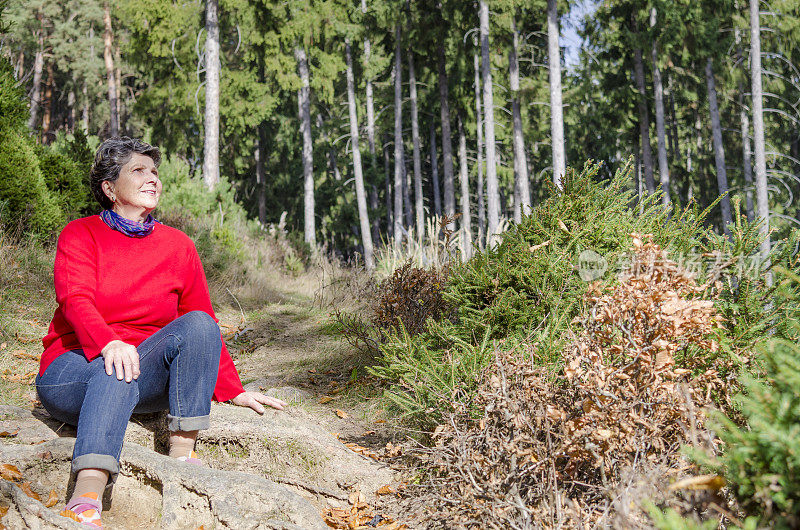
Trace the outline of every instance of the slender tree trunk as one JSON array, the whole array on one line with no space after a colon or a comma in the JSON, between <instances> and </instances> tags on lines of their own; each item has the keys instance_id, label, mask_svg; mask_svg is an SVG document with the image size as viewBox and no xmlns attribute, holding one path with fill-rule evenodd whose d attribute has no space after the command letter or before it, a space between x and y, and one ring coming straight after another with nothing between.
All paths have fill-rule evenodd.
<instances>
[{"instance_id":1,"label":"slender tree trunk","mask_svg":"<svg viewBox=\"0 0 800 530\"><path fill-rule=\"evenodd\" d=\"M120 68L121 60L120 49L118 45L114 45L115 55L114 67L115 81L115 91L117 114L117 129L122 135L123 127L122 129L123 116L125 112L122 102L121 72Z\"/></svg>"},{"instance_id":2,"label":"slender tree trunk","mask_svg":"<svg viewBox=\"0 0 800 530\"><path fill-rule=\"evenodd\" d=\"M402 164L403 171L402 178L403 200L404 227L407 231L412 229L414 223L412 209L412 203L410 191L412 185L410 181L411 177L408 171L407 160L405 157L405 150L403 145L403 166Z\"/></svg>"},{"instance_id":3,"label":"slender tree trunk","mask_svg":"<svg viewBox=\"0 0 800 530\"><path fill-rule=\"evenodd\" d=\"M417 236L421 242L424 235L424 222L423 197L421 167L420 141L418 115L418 109L416 81L413 52L408 52L411 113L413 153L415 213Z\"/></svg>"},{"instance_id":4,"label":"slender tree trunk","mask_svg":"<svg viewBox=\"0 0 800 530\"><path fill-rule=\"evenodd\" d=\"M213 190L219 181L219 77L220 73L219 40L218 0L206 0L206 29L207 37L205 47L205 65L206 75L204 129L204 153L203 174L204 182L209 190Z\"/></svg>"},{"instance_id":5,"label":"slender tree trunk","mask_svg":"<svg viewBox=\"0 0 800 530\"><path fill-rule=\"evenodd\" d=\"M35 131L38 118L38 113L41 101L41 87L43 67L44 43L44 29L43 22L39 31L38 46L34 59L33 74L33 86L31 94L30 107L30 116L28 124L30 130ZM42 18L41 13L38 17L41 23Z\"/></svg>"},{"instance_id":6,"label":"slender tree trunk","mask_svg":"<svg viewBox=\"0 0 800 530\"><path fill-rule=\"evenodd\" d=\"M665 136L665 127L663 93L663 89L660 69L658 65L658 59L657 42L654 40L652 47L653 79L655 98L655 103L658 157L659 170L662 192L662 201L665 207L669 207L670 203L670 177L667 156L667 148ZM653 7L650 14L651 18L650 23L652 28L656 23L656 8Z\"/></svg>"},{"instance_id":7,"label":"slender tree trunk","mask_svg":"<svg viewBox=\"0 0 800 530\"><path fill-rule=\"evenodd\" d=\"M264 167L266 155L266 124L260 123L257 127L256 147L255 151L256 171L256 181L258 209L259 220L263 227L266 225L266 191L265 172Z\"/></svg>"},{"instance_id":8,"label":"slender tree trunk","mask_svg":"<svg viewBox=\"0 0 800 530\"><path fill-rule=\"evenodd\" d=\"M557 9L557 0L547 0L548 51L548 57L550 89L551 123L551 138L553 150L553 181L557 188L562 189L561 181L566 170L563 119L563 114L559 36L559 29Z\"/></svg>"},{"instance_id":9,"label":"slender tree trunk","mask_svg":"<svg viewBox=\"0 0 800 530\"><path fill-rule=\"evenodd\" d=\"M45 85L45 91L43 103L44 112L42 119L42 143L48 144L51 131L51 125L54 101L53 95L54 81L54 68L53 61L49 61L47 67L47 79Z\"/></svg>"},{"instance_id":10,"label":"slender tree trunk","mask_svg":"<svg viewBox=\"0 0 800 530\"><path fill-rule=\"evenodd\" d=\"M669 128L668 133L670 154L670 158L676 165L680 154L679 141L677 125L677 116L675 108L675 103L672 79L672 75L668 73L668 83L670 114ZM674 184L671 180L671 185L674 186Z\"/></svg>"},{"instance_id":11,"label":"slender tree trunk","mask_svg":"<svg viewBox=\"0 0 800 530\"><path fill-rule=\"evenodd\" d=\"M750 129L748 109L745 100L745 87L743 81L740 79L737 84L739 110L742 147L743 173L745 184L746 210L746 215L748 222L753 222L755 218L753 195L753 180L752 157L750 138ZM734 28L735 42L737 46L736 56L737 61L741 61L743 68L745 64L742 46L741 30L738 26ZM734 2L734 8L738 12L740 8L738 0Z\"/></svg>"},{"instance_id":12,"label":"slender tree trunk","mask_svg":"<svg viewBox=\"0 0 800 530\"><path fill-rule=\"evenodd\" d=\"M379 217L377 213L378 205L378 193L376 184L375 184L378 173L378 166L375 142L375 120L373 86L371 76L366 76L365 82L367 121L366 129L371 163L372 175L371 179L365 179L371 182L370 203L370 207L373 211L372 222L372 233L374 245L380 241L380 226ZM363 58L365 71L369 64L371 55L371 42L369 38L364 38L364 54ZM367 12L366 0L361 0L361 7L363 15Z\"/></svg>"},{"instance_id":13,"label":"slender tree trunk","mask_svg":"<svg viewBox=\"0 0 800 530\"><path fill-rule=\"evenodd\" d=\"M105 27L104 36L104 59L106 71L108 91L108 98L110 111L109 118L109 133L111 137L115 137L119 136L119 123L117 101L117 93L115 76L114 72L113 39L110 5L107 1L104 5L104 23Z\"/></svg>"},{"instance_id":14,"label":"slender tree trunk","mask_svg":"<svg viewBox=\"0 0 800 530\"><path fill-rule=\"evenodd\" d=\"M740 120L742 144L743 170L745 183L746 207L746 215L749 222L754 221L753 181L752 156L750 138L750 130L749 117L744 98L744 88L743 83L739 82L738 90L739 94Z\"/></svg>"},{"instance_id":15,"label":"slender tree trunk","mask_svg":"<svg viewBox=\"0 0 800 530\"><path fill-rule=\"evenodd\" d=\"M754 134L756 200L758 216L762 223L760 230L761 235L764 239L760 249L762 260L767 261L771 246L769 232L769 210L765 150L765 140L763 114L763 101L760 34L759 0L750 0L751 64L753 124ZM768 285L772 283L771 273L767 279Z\"/></svg>"},{"instance_id":16,"label":"slender tree trunk","mask_svg":"<svg viewBox=\"0 0 800 530\"><path fill-rule=\"evenodd\" d=\"M303 142L304 198L304 239L312 248L316 247L315 224L315 210L313 164L313 146L311 128L310 103L310 77L307 58L305 50L302 46L296 46L294 52L302 85L298 92L298 106Z\"/></svg>"},{"instance_id":17,"label":"slender tree trunk","mask_svg":"<svg viewBox=\"0 0 800 530\"><path fill-rule=\"evenodd\" d=\"M88 84L84 79L82 89L83 102L82 117L82 122L83 130L84 134L89 135L89 105Z\"/></svg>"},{"instance_id":18,"label":"slender tree trunk","mask_svg":"<svg viewBox=\"0 0 800 530\"><path fill-rule=\"evenodd\" d=\"M472 253L472 234L470 208L469 177L466 142L466 136L461 113L457 114L457 123L459 142L459 168L461 215L461 248L462 256L465 261L471 257Z\"/></svg>"},{"instance_id":19,"label":"slender tree trunk","mask_svg":"<svg viewBox=\"0 0 800 530\"><path fill-rule=\"evenodd\" d=\"M488 221L487 246L492 246L497 239L500 220L500 209L499 190L496 165L496 153L493 108L493 90L490 60L489 25L489 15L488 6L485 0L480 0L479 5L480 33L482 62L481 66L483 95L483 104L485 111L484 123L485 127L486 149L487 177Z\"/></svg>"},{"instance_id":20,"label":"slender tree trunk","mask_svg":"<svg viewBox=\"0 0 800 530\"><path fill-rule=\"evenodd\" d=\"M478 54L474 52L473 56L475 103L476 107L477 167L477 200L478 236L477 241L478 245L481 250L485 248L486 222L486 217L484 197L483 153L484 149L483 140L483 116L481 100L481 92L480 69Z\"/></svg>"},{"instance_id":21,"label":"slender tree trunk","mask_svg":"<svg viewBox=\"0 0 800 530\"><path fill-rule=\"evenodd\" d=\"M732 221L731 214L731 207L726 169L724 148L722 134L714 75L713 66L713 60L709 57L706 62L705 72L711 122L718 187L720 195L724 195L720 201L720 205L722 216L723 230L727 237L731 238L730 225Z\"/></svg>"},{"instance_id":22,"label":"slender tree trunk","mask_svg":"<svg viewBox=\"0 0 800 530\"><path fill-rule=\"evenodd\" d=\"M641 48L634 49L634 75L639 95L638 102L639 118L640 140L642 151L642 159L644 168L645 183L648 191L651 195L656 192L653 170L652 154L649 133L649 115L646 98L644 67Z\"/></svg>"},{"instance_id":23,"label":"slender tree trunk","mask_svg":"<svg viewBox=\"0 0 800 530\"><path fill-rule=\"evenodd\" d=\"M387 134L384 140L383 154L384 154L385 198L385 202L387 222L387 231L389 240L394 238L394 219L393 212L392 187L393 181L391 177L390 153L388 148L390 141L388 134Z\"/></svg>"},{"instance_id":24,"label":"slender tree trunk","mask_svg":"<svg viewBox=\"0 0 800 530\"><path fill-rule=\"evenodd\" d=\"M76 110L76 98L74 88L71 88L68 93L67 103L69 112L68 111L67 130L70 133L74 133L76 124L76 119L77 115Z\"/></svg>"},{"instance_id":25,"label":"slender tree trunk","mask_svg":"<svg viewBox=\"0 0 800 530\"><path fill-rule=\"evenodd\" d=\"M509 50L509 63L510 85L512 100L513 134L515 188L516 192L515 201L515 222L521 222L521 217L517 218L516 211L520 210L521 214L529 215L531 209L528 171L522 126L519 92L520 88L519 81L519 70L517 56L519 34L516 25L516 19L512 17L512 45Z\"/></svg>"},{"instance_id":26,"label":"slender tree trunk","mask_svg":"<svg viewBox=\"0 0 800 530\"><path fill-rule=\"evenodd\" d=\"M401 33L399 23L395 28L394 105L394 196L394 241L397 246L402 242L403 232L403 176L404 161L402 127L402 72L401 49Z\"/></svg>"},{"instance_id":27,"label":"slender tree trunk","mask_svg":"<svg viewBox=\"0 0 800 530\"><path fill-rule=\"evenodd\" d=\"M19 55L15 65L14 72L14 79L18 81L22 78L23 73L24 69L24 61L25 55L23 49L20 49Z\"/></svg>"},{"instance_id":28,"label":"slender tree trunk","mask_svg":"<svg viewBox=\"0 0 800 530\"><path fill-rule=\"evenodd\" d=\"M355 86L350 43L349 39L345 39L346 70L348 103L353 162L357 203L359 215L361 235L364 252L365 265L368 270L372 270L375 266L373 252L373 245L367 208L367 202L362 167L359 139L359 132L357 116L357 104L355 96Z\"/></svg>"},{"instance_id":29,"label":"slender tree trunk","mask_svg":"<svg viewBox=\"0 0 800 530\"><path fill-rule=\"evenodd\" d=\"M430 147L431 169L431 175L433 192L434 212L436 217L441 217L442 213L442 208L440 187L438 167L438 159L436 141L436 130L433 121L431 121L430 128Z\"/></svg>"},{"instance_id":30,"label":"slender tree trunk","mask_svg":"<svg viewBox=\"0 0 800 530\"><path fill-rule=\"evenodd\" d=\"M455 200L452 147L452 136L450 120L449 99L449 86L445 63L445 52L443 44L440 42L438 49L438 72L440 103L442 138L443 166L443 176L444 214L452 217L455 212ZM448 229L453 229L455 225L449 224Z\"/></svg>"}]
</instances>

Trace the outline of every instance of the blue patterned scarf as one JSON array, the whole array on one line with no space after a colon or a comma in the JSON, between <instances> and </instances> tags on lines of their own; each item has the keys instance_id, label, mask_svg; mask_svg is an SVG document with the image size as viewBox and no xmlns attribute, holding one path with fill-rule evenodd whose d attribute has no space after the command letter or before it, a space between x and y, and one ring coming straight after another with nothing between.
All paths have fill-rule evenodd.
<instances>
[{"instance_id":1,"label":"blue patterned scarf","mask_svg":"<svg viewBox=\"0 0 800 530\"><path fill-rule=\"evenodd\" d=\"M111 210L103 210L100 214L100 216L107 226L124 234L130 237L141 238L145 237L153 231L155 224L159 222L149 215L144 222L137 222L126 219L115 212Z\"/></svg>"}]
</instances>

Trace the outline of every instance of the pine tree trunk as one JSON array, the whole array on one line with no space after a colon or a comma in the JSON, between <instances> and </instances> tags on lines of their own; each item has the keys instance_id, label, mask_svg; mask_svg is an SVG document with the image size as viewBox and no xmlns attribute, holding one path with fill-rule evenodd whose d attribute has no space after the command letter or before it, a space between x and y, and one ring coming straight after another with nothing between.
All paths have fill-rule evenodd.
<instances>
[{"instance_id":1,"label":"pine tree trunk","mask_svg":"<svg viewBox=\"0 0 800 530\"><path fill-rule=\"evenodd\" d=\"M496 165L496 148L495 144L493 92L490 58L489 27L489 10L485 0L480 0L479 5L479 12L482 61L481 65L483 98L483 106L485 110L485 116L484 120L486 145L488 218L487 246L491 246L497 241L500 221L500 201Z\"/></svg>"},{"instance_id":2,"label":"pine tree trunk","mask_svg":"<svg viewBox=\"0 0 800 530\"><path fill-rule=\"evenodd\" d=\"M387 229L388 239L392 240L394 236L394 225L392 188L393 180L391 176L391 171L389 147L390 139L389 135L387 133L384 139L383 156L384 154L385 197L385 201L387 224Z\"/></svg>"},{"instance_id":3,"label":"pine tree trunk","mask_svg":"<svg viewBox=\"0 0 800 530\"><path fill-rule=\"evenodd\" d=\"M480 67L478 53L473 53L475 103L476 107L477 165L477 207L478 231L477 244L482 251L485 247L486 219L484 189L483 158L484 147L483 136L483 117L481 97Z\"/></svg>"},{"instance_id":4,"label":"pine tree trunk","mask_svg":"<svg viewBox=\"0 0 800 530\"><path fill-rule=\"evenodd\" d=\"M402 127L402 72L401 49L401 33L399 23L395 28L395 51L394 80L394 242L397 246L402 242L403 234L403 193L404 161Z\"/></svg>"},{"instance_id":5,"label":"pine tree trunk","mask_svg":"<svg viewBox=\"0 0 800 530\"><path fill-rule=\"evenodd\" d=\"M67 103L68 111L67 132L74 133L76 124L76 98L74 88L71 88L68 93Z\"/></svg>"},{"instance_id":6,"label":"pine tree trunk","mask_svg":"<svg viewBox=\"0 0 800 530\"><path fill-rule=\"evenodd\" d=\"M371 185L370 183L369 205L371 212L371 224L373 247L380 242L380 218L378 214L379 201L378 188L373 182Z\"/></svg>"},{"instance_id":7,"label":"pine tree trunk","mask_svg":"<svg viewBox=\"0 0 800 530\"><path fill-rule=\"evenodd\" d=\"M643 63L642 52L640 48L634 49L634 75L639 95L638 102L639 118L640 140L642 151L642 159L646 186L649 193L652 194L656 192L653 170L652 154L649 133L649 115L646 96L644 66Z\"/></svg>"},{"instance_id":8,"label":"pine tree trunk","mask_svg":"<svg viewBox=\"0 0 800 530\"><path fill-rule=\"evenodd\" d=\"M761 222L760 233L764 240L760 247L762 260L767 261L771 246L769 234L769 210L765 150L765 139L763 113L763 101L760 34L759 0L750 0L751 62L752 100L754 139L756 200L758 217ZM770 273L767 280L770 285L772 277Z\"/></svg>"},{"instance_id":9,"label":"pine tree trunk","mask_svg":"<svg viewBox=\"0 0 800 530\"><path fill-rule=\"evenodd\" d=\"M266 123L260 123L257 127L257 131L255 155L256 167L256 180L257 194L258 212L259 220L262 226L266 226L266 191L265 172L264 167L267 149L266 142Z\"/></svg>"},{"instance_id":10,"label":"pine tree trunk","mask_svg":"<svg viewBox=\"0 0 800 530\"><path fill-rule=\"evenodd\" d=\"M459 169L461 214L461 250L464 261L468 260L472 255L472 234L470 208L469 177L466 143L466 136L463 124L461 113L457 114L457 123L459 142Z\"/></svg>"},{"instance_id":11,"label":"pine tree trunk","mask_svg":"<svg viewBox=\"0 0 800 530\"><path fill-rule=\"evenodd\" d=\"M349 39L345 39L346 70L348 103L354 174L361 235L364 252L364 259L367 270L372 270L375 266L373 252L373 245L367 208L367 202L362 167L359 139L359 132L357 116L357 104L355 96L355 86L350 43Z\"/></svg>"},{"instance_id":12,"label":"pine tree trunk","mask_svg":"<svg viewBox=\"0 0 800 530\"><path fill-rule=\"evenodd\" d=\"M28 126L31 131L35 131L38 118L38 113L41 101L41 88L43 68L44 42L44 29L43 24L39 31L38 46L34 59L33 74L33 85L31 93L30 106L30 116ZM39 13L38 17L41 21L42 16Z\"/></svg>"},{"instance_id":13,"label":"pine tree trunk","mask_svg":"<svg viewBox=\"0 0 800 530\"><path fill-rule=\"evenodd\" d=\"M750 137L750 130L749 117L744 100L744 88L743 83L739 82L738 90L739 94L740 120L742 144L743 172L745 184L746 206L746 215L749 222L754 220L753 182L752 157Z\"/></svg>"},{"instance_id":14,"label":"pine tree trunk","mask_svg":"<svg viewBox=\"0 0 800 530\"><path fill-rule=\"evenodd\" d=\"M670 154L670 159L673 160L673 164L677 163L680 153L678 132L677 125L677 117L675 107L675 103L672 80L672 76L668 73L669 109L670 119L669 121L670 125L668 129L668 134ZM671 182L671 186L675 184Z\"/></svg>"},{"instance_id":15,"label":"pine tree trunk","mask_svg":"<svg viewBox=\"0 0 800 530\"><path fill-rule=\"evenodd\" d=\"M107 1L104 5L104 23L105 27L104 36L104 60L106 71L108 91L108 98L110 111L109 118L109 133L111 137L115 137L119 136L119 120L118 115L116 81L114 72L113 41L112 25L110 9L110 5Z\"/></svg>"},{"instance_id":16,"label":"pine tree trunk","mask_svg":"<svg viewBox=\"0 0 800 530\"><path fill-rule=\"evenodd\" d=\"M421 170L420 137L419 132L417 92L413 52L409 51L408 57L409 65L409 76L412 132L413 154L414 181L415 215L416 227L418 240L421 241L424 236L424 220L422 180Z\"/></svg>"},{"instance_id":17,"label":"pine tree trunk","mask_svg":"<svg viewBox=\"0 0 800 530\"><path fill-rule=\"evenodd\" d=\"M51 119L53 111L54 100L53 96L54 80L54 68L53 61L49 61L47 67L47 79L45 85L45 92L43 102L44 113L42 119L42 143L47 144L49 141L51 130Z\"/></svg>"},{"instance_id":18,"label":"pine tree trunk","mask_svg":"<svg viewBox=\"0 0 800 530\"><path fill-rule=\"evenodd\" d=\"M551 123L551 139L553 151L553 181L557 188L562 189L561 181L566 170L563 119L563 114L559 36L559 29L557 9L557 0L547 0L548 51L548 56L550 91Z\"/></svg>"},{"instance_id":19,"label":"pine tree trunk","mask_svg":"<svg viewBox=\"0 0 800 530\"><path fill-rule=\"evenodd\" d=\"M412 183L410 182L411 177L408 171L407 160L405 156L404 144L403 146L403 173L402 177L403 195L404 228L408 231L408 230L412 229L414 223L412 210L411 189Z\"/></svg>"},{"instance_id":20,"label":"pine tree trunk","mask_svg":"<svg viewBox=\"0 0 800 530\"><path fill-rule=\"evenodd\" d=\"M452 144L452 134L450 122L449 97L449 86L445 63L445 51L442 43L440 43L438 49L438 72L440 103L442 138L444 214L451 217L455 214L455 201ZM448 229L454 229L454 224L448 224Z\"/></svg>"},{"instance_id":21,"label":"pine tree trunk","mask_svg":"<svg viewBox=\"0 0 800 530\"><path fill-rule=\"evenodd\" d=\"M122 129L123 116L125 112L123 108L122 101L121 72L120 68L121 60L120 49L118 45L114 45L115 55L114 67L115 81L115 91L117 114L117 129L122 135L123 127Z\"/></svg>"},{"instance_id":22,"label":"pine tree trunk","mask_svg":"<svg viewBox=\"0 0 800 530\"><path fill-rule=\"evenodd\" d=\"M298 110L301 123L301 128L303 143L304 201L304 239L312 248L316 247L315 224L315 210L313 164L313 146L311 128L310 103L310 77L307 58L305 50L302 46L296 46L294 52L302 85L298 92Z\"/></svg>"},{"instance_id":23,"label":"pine tree trunk","mask_svg":"<svg viewBox=\"0 0 800 530\"><path fill-rule=\"evenodd\" d=\"M430 128L430 148L431 170L431 174L433 193L434 212L436 217L441 217L442 213L441 193L440 188L438 165L438 159L436 141L436 131L434 123L431 121Z\"/></svg>"},{"instance_id":24,"label":"pine tree trunk","mask_svg":"<svg viewBox=\"0 0 800 530\"><path fill-rule=\"evenodd\" d=\"M218 0L206 0L206 29L207 37L205 47L205 67L206 73L204 128L204 153L203 174L204 182L209 190L213 190L219 181L219 78L220 74Z\"/></svg>"},{"instance_id":25,"label":"pine tree trunk","mask_svg":"<svg viewBox=\"0 0 800 530\"><path fill-rule=\"evenodd\" d=\"M654 40L652 47L653 79L655 98L658 162L662 193L662 201L665 207L669 207L670 203L670 177L667 156L667 148L665 136L665 123L664 114L663 91L661 73L658 64L658 57L657 44ZM654 6L651 10L651 27L656 25L656 9Z\"/></svg>"},{"instance_id":26,"label":"pine tree trunk","mask_svg":"<svg viewBox=\"0 0 800 530\"><path fill-rule=\"evenodd\" d=\"M83 103L82 116L82 122L83 130L84 134L89 135L89 104L88 85L86 81L84 80L82 88Z\"/></svg>"},{"instance_id":27,"label":"pine tree trunk","mask_svg":"<svg viewBox=\"0 0 800 530\"><path fill-rule=\"evenodd\" d=\"M512 18L512 45L509 50L509 63L510 85L512 100L513 132L514 163L515 185L516 194L515 199L515 222L520 223L521 217L516 219L516 211L520 210L521 214L529 215L531 210L528 168L523 136L519 92L520 88L519 77L519 70L517 56L519 37L515 18ZM520 208L516 207L517 202Z\"/></svg>"},{"instance_id":28,"label":"pine tree trunk","mask_svg":"<svg viewBox=\"0 0 800 530\"><path fill-rule=\"evenodd\" d=\"M722 216L723 230L727 237L731 238L730 225L732 220L731 215L731 207L725 161L725 156L724 149L715 82L713 68L713 60L709 57L706 62L705 70L707 90L712 128L712 133L719 194L724 195L720 201L720 205Z\"/></svg>"}]
</instances>

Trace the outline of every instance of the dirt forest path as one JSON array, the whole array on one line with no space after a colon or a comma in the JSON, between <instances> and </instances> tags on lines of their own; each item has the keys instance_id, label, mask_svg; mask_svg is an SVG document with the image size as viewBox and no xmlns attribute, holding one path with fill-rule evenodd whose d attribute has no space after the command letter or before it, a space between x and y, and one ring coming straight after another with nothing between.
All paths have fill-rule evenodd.
<instances>
[{"instance_id":1,"label":"dirt forest path","mask_svg":"<svg viewBox=\"0 0 800 530\"><path fill-rule=\"evenodd\" d=\"M328 312L318 307L311 296L286 294L271 302L242 312L237 306L218 309L220 325L245 387L280 397L291 404L283 411L268 410L263 416L228 404L213 404L211 429L201 432L196 449L209 468L197 470L162 456L166 449L163 415L135 416L128 428L120 478L107 501L104 524L109 528L327 528L338 521L344 529L352 522L390 528L403 528L381 509L381 492L396 490L403 478L391 467L393 434L380 414L375 380L365 372L363 360L338 338ZM0 462L3 472L0 489L0 523L8 527L72 528L55 514L69 494L69 462L75 430L51 419L27 394L29 406L0 405ZM6 369L5 377L13 377L15 369ZM19 371L31 369L25 361Z\"/></svg>"}]
</instances>

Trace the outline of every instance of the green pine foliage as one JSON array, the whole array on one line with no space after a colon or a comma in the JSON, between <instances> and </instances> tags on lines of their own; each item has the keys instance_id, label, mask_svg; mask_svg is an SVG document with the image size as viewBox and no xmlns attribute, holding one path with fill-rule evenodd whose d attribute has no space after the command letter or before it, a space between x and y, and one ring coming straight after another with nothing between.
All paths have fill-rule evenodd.
<instances>
[{"instance_id":1,"label":"green pine foliage","mask_svg":"<svg viewBox=\"0 0 800 530\"><path fill-rule=\"evenodd\" d=\"M61 134L52 146L37 146L37 152L40 168L46 184L51 193L56 197L60 207L67 217L71 219L95 213L99 210L99 206L96 202L91 193L89 185L89 175L93 159L93 154L86 136L80 131L76 131L74 135L67 135Z\"/></svg>"},{"instance_id":2,"label":"green pine foliage","mask_svg":"<svg viewBox=\"0 0 800 530\"><path fill-rule=\"evenodd\" d=\"M39 161L31 141L21 133L11 130L0 130L0 175L4 175L0 182L0 223L7 227L46 236L58 229L64 223L64 216L57 199L48 189L39 166Z\"/></svg>"},{"instance_id":3,"label":"green pine foliage","mask_svg":"<svg viewBox=\"0 0 800 530\"><path fill-rule=\"evenodd\" d=\"M13 76L13 68L6 57L0 56L0 131L21 130L24 126L29 113L24 91L22 87L17 85L17 83Z\"/></svg>"},{"instance_id":4,"label":"green pine foliage","mask_svg":"<svg viewBox=\"0 0 800 530\"><path fill-rule=\"evenodd\" d=\"M747 373L742 376L744 391L738 398L739 409L747 424L743 426L718 413L714 417L714 428L725 445L719 460L706 463L725 475L733 494L748 513L759 514L762 523L774 528L796 528L800 523L800 396L797 391L800 386L800 348L797 344L796 340L772 339L766 342L761 349L764 378ZM795 326L799 315L795 314Z\"/></svg>"},{"instance_id":5,"label":"green pine foliage","mask_svg":"<svg viewBox=\"0 0 800 530\"><path fill-rule=\"evenodd\" d=\"M633 233L648 234L677 261L699 273L699 283L710 282L724 322L718 339L720 350L691 352L708 358L732 355L739 349L749 347L767 331L783 336L779 317L797 308L797 296L768 304L775 292L765 288L763 269L733 266L751 256L760 243L757 227L739 218L733 241L718 237L704 223L708 210L701 211L694 205L683 210L665 211L657 195L646 198L639 207L632 207L634 193L625 187L630 180L630 166L620 169L611 180L598 180L599 164L588 162L581 173L569 171L561 193L554 193L519 224L511 227L497 246L453 267L443 295L446 303L457 310L457 316L429 324L427 331L413 336L402 329L390 335L380 347L380 360L373 372L393 384L386 396L411 423L430 427L451 407L471 407L472 393L491 356L493 341L504 340L538 364L559 368L562 350L575 326L572 321L584 311L583 301L589 280L615 281L616 273L625 266ZM777 246L772 262L787 264L793 247L785 242ZM597 268L590 279L584 266L587 260Z\"/></svg>"}]
</instances>

